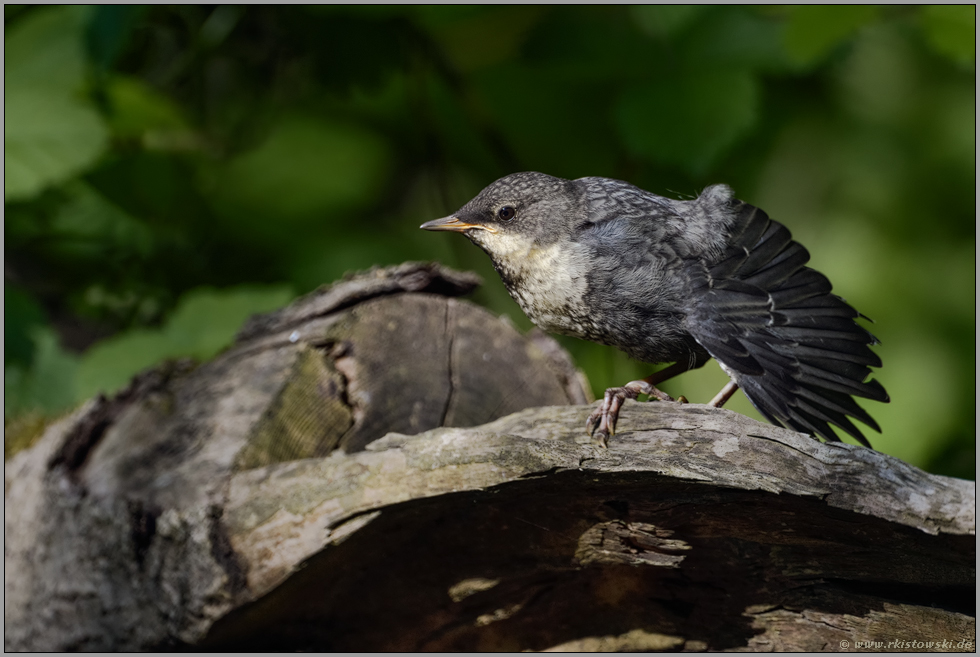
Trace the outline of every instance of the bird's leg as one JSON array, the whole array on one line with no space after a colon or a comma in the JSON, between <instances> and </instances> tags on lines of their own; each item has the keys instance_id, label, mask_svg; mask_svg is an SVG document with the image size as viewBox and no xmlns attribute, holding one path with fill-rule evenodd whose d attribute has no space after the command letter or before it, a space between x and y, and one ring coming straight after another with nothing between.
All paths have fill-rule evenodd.
<instances>
[{"instance_id":1,"label":"bird's leg","mask_svg":"<svg viewBox=\"0 0 980 657\"><path fill-rule=\"evenodd\" d=\"M616 424L621 406L627 398L634 399L641 393L657 396L658 400L664 394L644 380L631 381L622 387L606 389L603 400L597 409L591 413L587 420L587 430L602 447L608 447L608 437L614 433ZM654 391L660 394L655 395Z\"/></svg>"},{"instance_id":2,"label":"bird's leg","mask_svg":"<svg viewBox=\"0 0 980 657\"><path fill-rule=\"evenodd\" d=\"M642 393L662 401L674 401L674 399L654 386L688 370L687 362L678 362L663 369L641 380L632 381L621 387L607 389L603 400L595 411L588 417L586 425L587 431L603 447L607 446L609 437L614 434L619 412L626 398L635 399Z\"/></svg>"},{"instance_id":3,"label":"bird's leg","mask_svg":"<svg viewBox=\"0 0 980 657\"><path fill-rule=\"evenodd\" d=\"M729 381L717 395L709 402L709 406L720 408L730 399L739 388L739 385L733 381Z\"/></svg>"}]
</instances>

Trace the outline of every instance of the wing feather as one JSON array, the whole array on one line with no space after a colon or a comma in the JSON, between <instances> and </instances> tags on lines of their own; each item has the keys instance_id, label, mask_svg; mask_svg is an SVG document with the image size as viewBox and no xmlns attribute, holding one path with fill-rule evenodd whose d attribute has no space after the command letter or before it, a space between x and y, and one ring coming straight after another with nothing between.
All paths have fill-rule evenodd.
<instances>
[{"instance_id":1,"label":"wing feather","mask_svg":"<svg viewBox=\"0 0 980 657\"><path fill-rule=\"evenodd\" d=\"M832 294L832 287L827 277L805 266L810 257L805 248L793 241L789 230L753 206L734 200L729 210L735 213L729 245L713 264L691 263L693 279L699 271L701 284L693 287L689 304L688 329L698 342L727 369L759 411L773 423L838 441L832 424L869 447L867 439L849 418L855 419L880 432L880 427L852 397L888 402L887 391L874 379L868 380L872 368L882 365L880 359L870 348L878 339L855 322L861 315L842 299Z\"/></svg>"}]
</instances>

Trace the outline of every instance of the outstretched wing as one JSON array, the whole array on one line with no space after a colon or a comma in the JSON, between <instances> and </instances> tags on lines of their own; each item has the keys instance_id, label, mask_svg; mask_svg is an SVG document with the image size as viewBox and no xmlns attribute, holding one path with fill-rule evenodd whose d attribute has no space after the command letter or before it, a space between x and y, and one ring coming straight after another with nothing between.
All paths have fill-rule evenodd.
<instances>
[{"instance_id":1,"label":"outstretched wing","mask_svg":"<svg viewBox=\"0 0 980 657\"><path fill-rule=\"evenodd\" d=\"M817 435L831 441L840 441L830 425L834 424L870 448L869 442L848 417L854 418L880 432L878 424L854 401L853 396L888 402L887 391L875 380L866 381L873 367L881 367L881 361L869 346L878 343L874 336L854 321L861 315L841 298L831 294L832 285L824 275L804 266L810 258L805 248L792 240L790 232L759 209L739 201L731 201L736 216L729 245L719 259L708 266L705 284L693 290L687 328L699 343L722 364L758 410L774 424Z\"/></svg>"}]
</instances>

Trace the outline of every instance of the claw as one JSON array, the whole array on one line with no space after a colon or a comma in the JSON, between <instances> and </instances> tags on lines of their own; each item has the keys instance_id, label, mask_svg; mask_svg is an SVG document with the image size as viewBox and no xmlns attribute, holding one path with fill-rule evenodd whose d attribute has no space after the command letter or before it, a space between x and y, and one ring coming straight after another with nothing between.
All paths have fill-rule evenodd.
<instances>
[{"instance_id":1,"label":"claw","mask_svg":"<svg viewBox=\"0 0 980 657\"><path fill-rule=\"evenodd\" d=\"M586 423L586 427L587 433L592 437L598 424L599 416L597 412L592 412L588 417Z\"/></svg>"},{"instance_id":2,"label":"claw","mask_svg":"<svg viewBox=\"0 0 980 657\"><path fill-rule=\"evenodd\" d=\"M659 390L647 381L641 380L628 382L624 387L606 389L602 403L588 417L586 423L586 431L601 447L608 447L608 438L614 435L620 411L624 402L627 398L635 400L641 393L662 401L674 401L670 396Z\"/></svg>"}]
</instances>

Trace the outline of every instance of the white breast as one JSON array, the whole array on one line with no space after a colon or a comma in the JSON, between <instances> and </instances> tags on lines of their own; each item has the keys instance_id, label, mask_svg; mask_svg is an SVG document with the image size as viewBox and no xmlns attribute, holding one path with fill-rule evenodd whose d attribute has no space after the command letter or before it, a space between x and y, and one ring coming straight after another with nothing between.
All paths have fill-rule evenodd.
<instances>
[{"instance_id":1,"label":"white breast","mask_svg":"<svg viewBox=\"0 0 980 657\"><path fill-rule=\"evenodd\" d=\"M575 335L580 333L583 319L581 315L587 284L586 278L588 258L578 245L566 243L562 249L557 243L546 247L527 246L527 241L507 235L493 235L495 260L505 279L521 284L507 285L511 294L531 320L540 328L547 331Z\"/></svg>"}]
</instances>

